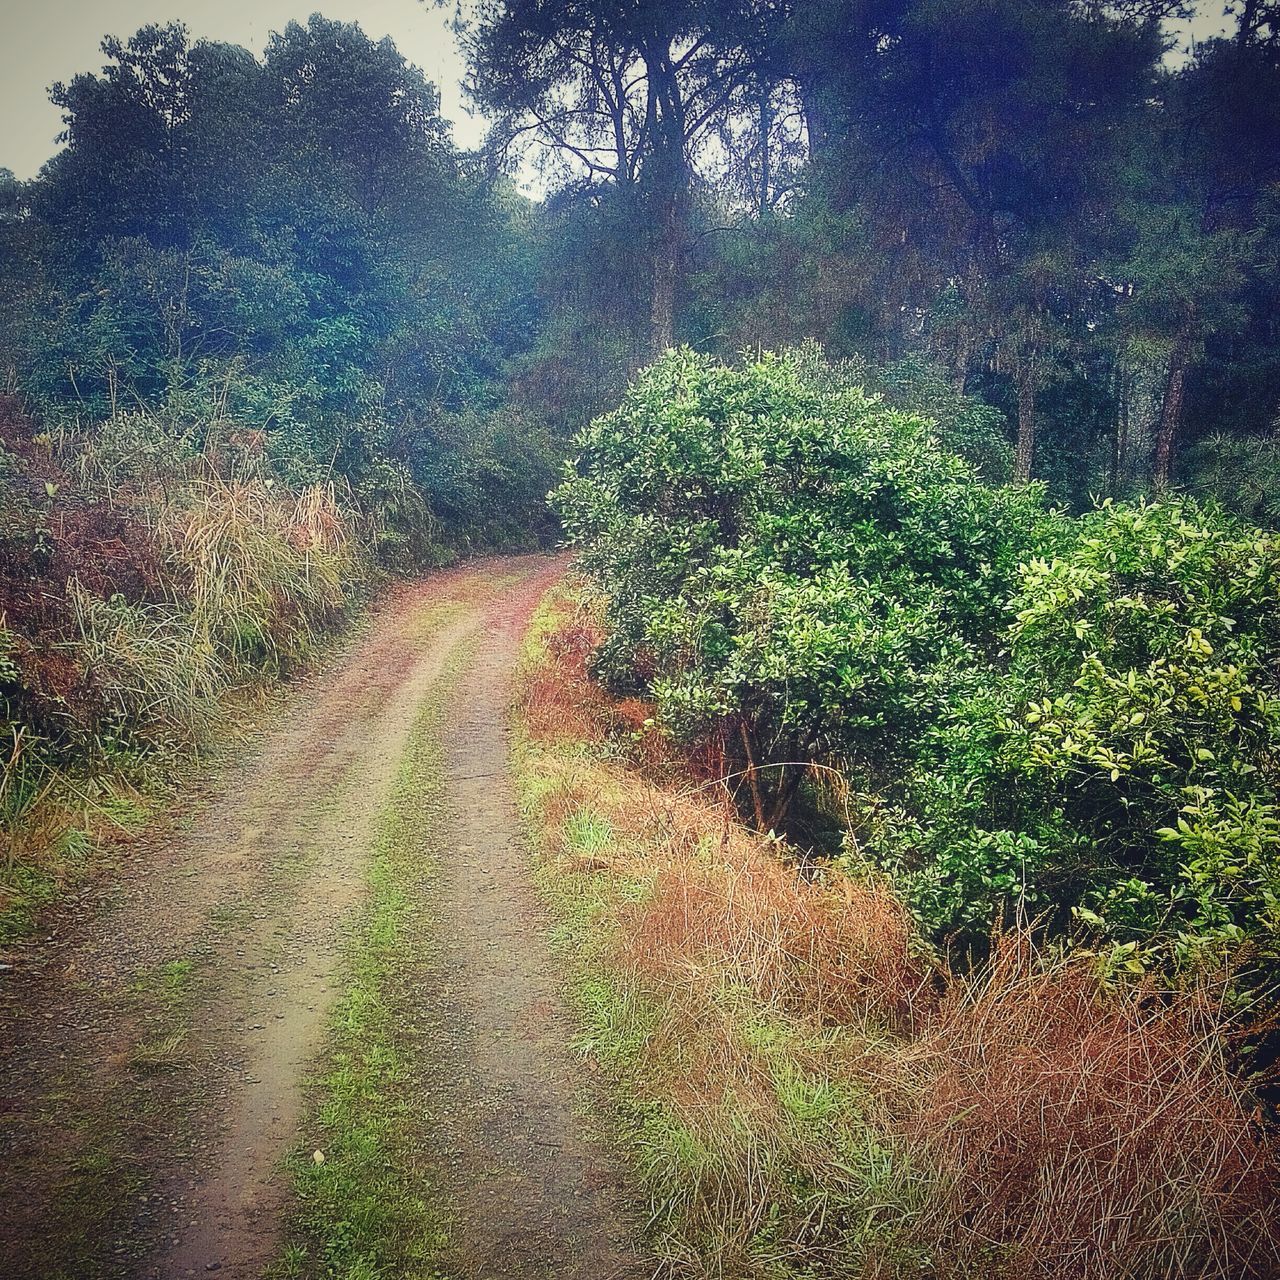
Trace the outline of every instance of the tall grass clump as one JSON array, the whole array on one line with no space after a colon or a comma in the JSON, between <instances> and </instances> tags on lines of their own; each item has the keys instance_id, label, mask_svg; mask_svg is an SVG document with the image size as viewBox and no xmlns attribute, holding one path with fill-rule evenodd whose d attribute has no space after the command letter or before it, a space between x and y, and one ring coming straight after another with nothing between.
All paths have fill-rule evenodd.
<instances>
[{"instance_id":1,"label":"tall grass clump","mask_svg":"<svg viewBox=\"0 0 1280 1280\"><path fill-rule=\"evenodd\" d=\"M121 415L90 431L38 430L9 403L0 416L0 708L5 748L0 758L0 815L9 851L0 886L0 937L15 910L28 924L34 917L31 886L38 885L41 903L53 896L59 878L79 872L85 849L121 833L113 809L120 795L131 805L160 797L182 755L208 743L228 718L227 694L256 694L315 658L325 638L342 625L377 572L372 551L380 518L361 511L343 480L288 487L273 471L259 433L209 426L203 434L172 429L144 414ZM74 866L62 853L77 849Z\"/></svg>"},{"instance_id":2,"label":"tall grass clump","mask_svg":"<svg viewBox=\"0 0 1280 1280\"><path fill-rule=\"evenodd\" d=\"M217 714L217 698L227 685L227 671L214 650L193 627L191 613L172 603L131 603L118 593L106 601L87 591L76 581L67 589L76 631L67 646L104 705L105 716L116 725L165 726L194 743L204 740Z\"/></svg>"},{"instance_id":3,"label":"tall grass clump","mask_svg":"<svg viewBox=\"0 0 1280 1280\"><path fill-rule=\"evenodd\" d=\"M1233 1073L1227 1055L1234 1020L1223 1009L1222 992L1206 982L1179 992L1160 991L1150 979L1103 992L1094 966L1083 960L1048 959L1021 932L1000 936L988 964L976 975L950 978L944 998L914 1036L882 1055L877 1098L884 1126L929 1169L935 1187L914 1229L920 1239L934 1242L941 1274L980 1274L998 1241L1001 1268L1009 1275L1078 1276L1089 1280L1267 1276L1280 1264L1280 1227L1275 1212L1278 1170L1273 1136L1261 1123L1256 1099Z\"/></svg>"},{"instance_id":4,"label":"tall grass clump","mask_svg":"<svg viewBox=\"0 0 1280 1280\"><path fill-rule=\"evenodd\" d=\"M187 605L194 635L235 672L265 668L276 672L308 657L318 639L353 602L353 588L367 573L352 535L350 515L338 505L334 484L313 485L295 493L279 491L263 480L227 479L211 473L194 486L183 502L168 509L160 525L162 545L178 591Z\"/></svg>"}]
</instances>

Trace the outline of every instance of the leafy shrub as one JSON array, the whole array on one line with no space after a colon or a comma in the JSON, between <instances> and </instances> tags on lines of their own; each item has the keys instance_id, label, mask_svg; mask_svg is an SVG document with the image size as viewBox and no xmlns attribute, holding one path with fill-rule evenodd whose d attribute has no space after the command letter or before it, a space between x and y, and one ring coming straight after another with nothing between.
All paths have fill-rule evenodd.
<instances>
[{"instance_id":1,"label":"leafy shrub","mask_svg":"<svg viewBox=\"0 0 1280 1280\"><path fill-rule=\"evenodd\" d=\"M917 355L880 366L857 356L841 361L827 361L819 344L807 341L790 354L802 366L806 380L828 391L857 388L881 395L889 405L928 420L942 448L970 462L984 481L999 483L1010 479L1013 468L1013 451L1009 441L1009 427L1004 415L997 407L958 391L942 369Z\"/></svg>"},{"instance_id":2,"label":"leafy shrub","mask_svg":"<svg viewBox=\"0 0 1280 1280\"><path fill-rule=\"evenodd\" d=\"M817 378L804 351L731 369L687 350L670 354L639 376L618 410L595 421L579 439L581 454L554 498L585 568L607 592L610 633L599 654L600 669L617 689L647 683L666 727L685 739L718 736L730 765L746 774L757 823L765 827L783 821L806 763L860 756L891 769L910 759L916 737L941 711L956 679L988 650L1020 558L1053 528L1036 490L984 487L969 464L940 448L930 424L859 390Z\"/></svg>"},{"instance_id":3,"label":"leafy shrub","mask_svg":"<svg viewBox=\"0 0 1280 1280\"><path fill-rule=\"evenodd\" d=\"M1152 505L1105 505L1079 522L1072 546L1052 559L1032 558L1019 572L1007 668L979 676L949 710L934 738L939 763L922 770L910 795L927 828L917 850L902 863L903 881L921 917L937 930L985 931L993 908L1019 899L1034 912L1055 912L1062 929L1074 918L1129 951L1160 947L1181 964L1248 939L1273 958L1280 942L1280 766L1280 541L1185 501Z\"/></svg>"},{"instance_id":4,"label":"leafy shrub","mask_svg":"<svg viewBox=\"0 0 1280 1280\"><path fill-rule=\"evenodd\" d=\"M710 742L759 828L782 827L804 778L828 766L850 779L859 797L849 808L848 864L888 867L929 934L983 952L993 920L1027 919L1102 951L1113 971L1240 961L1272 971L1280 942L1280 541L1190 500L1103 506L1076 519L1044 510L1039 490L986 485L973 466L942 448L929 424L855 388L805 350L732 369L683 350L642 372L618 410L599 419L579 438L581 453L555 497L585 569L605 592L607 631L595 667L614 691L653 697L660 726L686 744Z\"/></svg>"}]
</instances>

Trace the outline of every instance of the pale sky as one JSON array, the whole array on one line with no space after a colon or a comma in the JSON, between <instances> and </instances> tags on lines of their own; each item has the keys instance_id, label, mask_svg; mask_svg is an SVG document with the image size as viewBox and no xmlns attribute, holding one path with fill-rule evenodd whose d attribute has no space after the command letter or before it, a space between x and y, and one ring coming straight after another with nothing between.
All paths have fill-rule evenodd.
<instances>
[{"instance_id":1,"label":"pale sky","mask_svg":"<svg viewBox=\"0 0 1280 1280\"><path fill-rule=\"evenodd\" d=\"M99 71L104 60L98 45L106 34L128 37L144 24L182 20L195 38L207 37L244 46L261 55L270 33L317 10L330 18L357 22L373 39L390 35L403 55L423 70L440 90L444 116L453 122L455 141L465 149L480 144L485 121L467 112L460 84L465 66L448 23L454 7L413 0L0 0L0 167L10 168L20 179L30 179L56 149L61 116L46 97L49 86L84 71ZM1179 27L1183 42L1189 33L1203 39L1221 29L1221 0L1205 0L1191 27Z\"/></svg>"}]
</instances>

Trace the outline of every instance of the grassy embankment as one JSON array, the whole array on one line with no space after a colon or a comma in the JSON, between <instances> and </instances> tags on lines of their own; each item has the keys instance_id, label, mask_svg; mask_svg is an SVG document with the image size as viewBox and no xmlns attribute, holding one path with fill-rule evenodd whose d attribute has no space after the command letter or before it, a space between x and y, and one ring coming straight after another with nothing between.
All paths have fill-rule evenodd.
<instances>
[{"instance_id":1,"label":"grassy embankment","mask_svg":"<svg viewBox=\"0 0 1280 1280\"><path fill-rule=\"evenodd\" d=\"M890 885L816 874L738 824L716 786L694 784L646 727L643 704L612 704L586 675L599 625L582 599L564 593L545 602L528 641L521 702L520 791L582 1027L580 1047L616 1090L624 1136L651 1202L653 1237L678 1274L808 1278L846 1276L1266 1276L1280 1264L1273 1205L1278 1173L1274 1145L1227 1065L1212 991L1104 990L1088 962L1051 961L1018 935L1000 940L992 966L977 975L953 973L921 943Z\"/></svg>"},{"instance_id":2,"label":"grassy embankment","mask_svg":"<svg viewBox=\"0 0 1280 1280\"><path fill-rule=\"evenodd\" d=\"M251 728L283 680L309 667L351 620L378 576L375 551L381 532L344 489L329 481L290 489L275 475L254 432L193 446L148 419L122 419L85 434L39 432L6 402L0 403L0 830L6 841L0 871L0 945L29 933L44 908L90 867L136 836L170 797L189 763Z\"/></svg>"}]
</instances>

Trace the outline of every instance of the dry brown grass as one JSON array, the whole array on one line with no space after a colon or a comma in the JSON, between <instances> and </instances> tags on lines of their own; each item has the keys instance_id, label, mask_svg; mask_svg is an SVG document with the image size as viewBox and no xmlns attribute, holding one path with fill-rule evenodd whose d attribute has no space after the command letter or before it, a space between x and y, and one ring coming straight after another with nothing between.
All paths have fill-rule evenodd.
<instances>
[{"instance_id":1,"label":"dry brown grass","mask_svg":"<svg viewBox=\"0 0 1280 1280\"><path fill-rule=\"evenodd\" d=\"M899 902L882 889L841 879L837 885L806 880L753 840L726 840L714 859L681 859L666 863L656 872L652 900L625 913L621 960L647 981L676 985L726 981L746 987L762 1005L823 1024L857 1021L869 1015L904 1027L931 996L928 970L920 961L907 916Z\"/></svg>"},{"instance_id":2,"label":"dry brown grass","mask_svg":"<svg viewBox=\"0 0 1280 1280\"><path fill-rule=\"evenodd\" d=\"M945 1243L946 1274L967 1275L998 1245L1010 1274L1081 1277L1268 1276L1280 1275L1280 1246L1275 1209L1280 1183L1275 1148L1224 1056L1226 1017L1211 988L1169 994L1145 985L1104 993L1087 961L1047 961L1019 934L999 939L989 970L968 980L953 979L941 1004L921 1029L884 1060L880 1096L886 1129L926 1159L940 1185L919 1230Z\"/></svg>"},{"instance_id":3,"label":"dry brown grass","mask_svg":"<svg viewBox=\"0 0 1280 1280\"><path fill-rule=\"evenodd\" d=\"M602 741L607 733L606 715L609 704L602 691L589 677L588 664L603 635L598 621L584 604L566 605L557 615L556 627L545 633L545 647L539 661L526 672L521 691L522 721L533 739L545 742L568 740L595 743Z\"/></svg>"}]
</instances>

